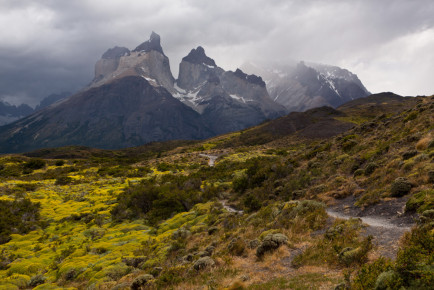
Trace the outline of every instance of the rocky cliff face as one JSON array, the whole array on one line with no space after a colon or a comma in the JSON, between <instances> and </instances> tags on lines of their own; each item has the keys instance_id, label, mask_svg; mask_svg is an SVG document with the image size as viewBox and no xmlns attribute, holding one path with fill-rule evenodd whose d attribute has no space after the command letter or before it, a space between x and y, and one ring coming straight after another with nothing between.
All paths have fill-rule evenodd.
<instances>
[{"instance_id":1,"label":"rocky cliff face","mask_svg":"<svg viewBox=\"0 0 434 290\"><path fill-rule=\"evenodd\" d=\"M182 59L180 66L178 79L175 84L175 90L177 91L174 96L201 114L207 122L210 127L218 134L224 133L235 130L240 130L257 124L267 119L279 117L286 113L286 109L282 106L274 102L269 96L264 83L260 77L253 75L247 75L238 69L234 72L224 70L216 65L215 61L206 55L204 49L199 46Z\"/></svg>"},{"instance_id":2,"label":"rocky cliff face","mask_svg":"<svg viewBox=\"0 0 434 290\"><path fill-rule=\"evenodd\" d=\"M95 64L95 75L94 79L89 87L96 87L127 76L140 76L146 79L156 85L165 87L173 94L174 78L170 69L169 59L164 53L160 43L160 36L152 32L150 39L139 45L132 51L123 47L117 47L110 49L104 53L101 59Z\"/></svg>"},{"instance_id":3,"label":"rocky cliff face","mask_svg":"<svg viewBox=\"0 0 434 290\"><path fill-rule=\"evenodd\" d=\"M242 66L248 72L261 75L265 80L269 94L274 101L284 106L290 111L304 111L315 107L326 106L338 107L338 106L354 99L364 97L370 94L355 74L335 66L331 66L318 64L307 64L301 62L296 65L279 65L271 67L264 65L256 65L249 63Z\"/></svg>"}]
</instances>

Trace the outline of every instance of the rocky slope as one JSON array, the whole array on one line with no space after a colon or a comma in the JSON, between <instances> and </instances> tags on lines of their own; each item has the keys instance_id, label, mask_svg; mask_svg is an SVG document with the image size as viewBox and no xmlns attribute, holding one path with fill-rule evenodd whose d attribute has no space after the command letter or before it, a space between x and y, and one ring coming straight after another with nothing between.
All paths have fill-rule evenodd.
<instances>
[{"instance_id":1,"label":"rocky slope","mask_svg":"<svg viewBox=\"0 0 434 290\"><path fill-rule=\"evenodd\" d=\"M216 65L215 61L207 56L203 48L199 46L181 60L178 79L175 85L177 92L174 96L200 113L215 132L219 134L242 129L255 125L267 119L272 119L286 114L286 109L282 106L276 103L269 97L265 84L261 78L254 75L247 75L238 69L234 72L230 71L225 71Z\"/></svg>"},{"instance_id":2,"label":"rocky slope","mask_svg":"<svg viewBox=\"0 0 434 290\"><path fill-rule=\"evenodd\" d=\"M270 95L274 101L285 106L290 111L304 111L315 107L326 106L337 107L349 101L366 96L370 94L355 74L352 73L345 69L334 66L300 62L296 65L260 65L249 63L244 64L242 67L247 72L261 75L264 79Z\"/></svg>"},{"instance_id":3,"label":"rocky slope","mask_svg":"<svg viewBox=\"0 0 434 290\"><path fill-rule=\"evenodd\" d=\"M210 137L212 133L204 124L201 116L196 112L176 99L163 87L153 86L152 82L137 76L128 76L116 80L102 86L90 89L71 97L64 101L42 110L13 124L2 127L0 138L0 152L16 152L32 150L38 148L64 146L72 144L90 146L100 148L116 148L136 146L149 142L176 139L194 139Z\"/></svg>"}]
</instances>

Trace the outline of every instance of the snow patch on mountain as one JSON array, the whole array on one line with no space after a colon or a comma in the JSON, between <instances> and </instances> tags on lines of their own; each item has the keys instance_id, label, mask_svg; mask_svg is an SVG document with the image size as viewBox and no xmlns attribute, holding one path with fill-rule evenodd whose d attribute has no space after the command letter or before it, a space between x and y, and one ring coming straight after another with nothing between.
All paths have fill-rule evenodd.
<instances>
[{"instance_id":1,"label":"snow patch on mountain","mask_svg":"<svg viewBox=\"0 0 434 290\"><path fill-rule=\"evenodd\" d=\"M175 82L174 87L176 91L172 96L176 98L182 102L188 105L194 109L203 101L202 97L198 96L198 94L203 86L205 84L204 83L190 91L183 90L181 87L180 89L176 83Z\"/></svg>"}]
</instances>

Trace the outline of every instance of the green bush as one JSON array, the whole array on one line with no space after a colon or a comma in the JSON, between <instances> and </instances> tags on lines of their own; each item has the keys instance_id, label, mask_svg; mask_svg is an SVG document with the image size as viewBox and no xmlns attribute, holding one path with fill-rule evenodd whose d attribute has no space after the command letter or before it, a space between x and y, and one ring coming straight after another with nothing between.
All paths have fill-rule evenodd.
<instances>
[{"instance_id":1,"label":"green bush","mask_svg":"<svg viewBox=\"0 0 434 290\"><path fill-rule=\"evenodd\" d=\"M434 283L434 276L432 273L432 269L434 262L434 239L432 229L432 225L428 224L414 228L411 232L406 234L403 239L403 246L398 252L396 260L396 270L397 272L403 280L404 285L413 287L411 289L429 289Z\"/></svg>"},{"instance_id":2,"label":"green bush","mask_svg":"<svg viewBox=\"0 0 434 290\"><path fill-rule=\"evenodd\" d=\"M371 162L372 163L368 163L365 168L365 175L371 175L378 167L379 166L375 163Z\"/></svg>"},{"instance_id":3,"label":"green bush","mask_svg":"<svg viewBox=\"0 0 434 290\"><path fill-rule=\"evenodd\" d=\"M412 185L407 178L401 177L397 177L392 184L391 189L391 196L396 197L400 197L405 195L409 193L412 187Z\"/></svg>"},{"instance_id":4,"label":"green bush","mask_svg":"<svg viewBox=\"0 0 434 290\"><path fill-rule=\"evenodd\" d=\"M45 167L46 163L44 160L40 159L32 159L23 164L23 166L25 169L29 169L34 170L40 169Z\"/></svg>"},{"instance_id":5,"label":"green bush","mask_svg":"<svg viewBox=\"0 0 434 290\"><path fill-rule=\"evenodd\" d=\"M55 166L59 166L59 167L64 165L65 164L64 160L58 160L55 162Z\"/></svg>"},{"instance_id":6,"label":"green bush","mask_svg":"<svg viewBox=\"0 0 434 290\"><path fill-rule=\"evenodd\" d=\"M412 111L414 112L409 113L404 119L405 122L416 119L418 115L418 112L416 111Z\"/></svg>"},{"instance_id":7,"label":"green bush","mask_svg":"<svg viewBox=\"0 0 434 290\"><path fill-rule=\"evenodd\" d=\"M31 278L28 284L28 286L32 287L32 288L37 286L41 284L44 284L47 279L46 277L41 274L39 274L32 277Z\"/></svg>"},{"instance_id":8,"label":"green bush","mask_svg":"<svg viewBox=\"0 0 434 290\"><path fill-rule=\"evenodd\" d=\"M385 271L392 269L392 262L384 257L380 257L380 258L370 263L363 264L359 270L355 274L352 285L351 285L353 289L358 290L370 289L374 289L378 276Z\"/></svg>"},{"instance_id":9,"label":"green bush","mask_svg":"<svg viewBox=\"0 0 434 290\"><path fill-rule=\"evenodd\" d=\"M429 189L417 193L415 194L407 201L405 209L407 211L416 211L420 213L421 213L426 210L430 209L434 209L434 189Z\"/></svg>"},{"instance_id":10,"label":"green bush","mask_svg":"<svg viewBox=\"0 0 434 290\"><path fill-rule=\"evenodd\" d=\"M399 289L402 287L402 280L398 274L393 270L389 270L384 272L379 275L376 281L375 285L375 289L378 290Z\"/></svg>"},{"instance_id":11,"label":"green bush","mask_svg":"<svg viewBox=\"0 0 434 290\"><path fill-rule=\"evenodd\" d=\"M168 218L177 213L190 210L196 203L204 202L204 198L200 190L201 182L197 182L198 180L188 176L177 176L170 174L163 176L159 182L154 178L148 180L144 180L140 183L131 185L124 190L117 198L117 205L111 211L112 217L114 221L121 221L125 219L130 219L145 218L152 224Z\"/></svg>"},{"instance_id":12,"label":"green bush","mask_svg":"<svg viewBox=\"0 0 434 290\"><path fill-rule=\"evenodd\" d=\"M243 201L243 204L247 210L247 211L251 212L259 210L261 207L261 203L258 199L253 193L248 193L250 194L246 195Z\"/></svg>"},{"instance_id":13,"label":"green bush","mask_svg":"<svg viewBox=\"0 0 434 290\"><path fill-rule=\"evenodd\" d=\"M273 251L280 247L282 245L286 245L288 242L288 238L284 235L280 233L275 233L277 234L270 234L265 237L262 242L256 250L256 255L259 259L263 257L265 253Z\"/></svg>"},{"instance_id":14,"label":"green bush","mask_svg":"<svg viewBox=\"0 0 434 290\"><path fill-rule=\"evenodd\" d=\"M72 178L68 176L60 176L56 179L55 184L56 185L67 185L71 183L72 182Z\"/></svg>"}]
</instances>

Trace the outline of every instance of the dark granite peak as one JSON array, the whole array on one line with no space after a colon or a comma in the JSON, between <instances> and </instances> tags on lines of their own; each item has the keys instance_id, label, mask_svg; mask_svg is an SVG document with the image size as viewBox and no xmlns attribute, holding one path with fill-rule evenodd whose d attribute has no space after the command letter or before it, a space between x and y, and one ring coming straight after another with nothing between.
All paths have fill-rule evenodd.
<instances>
[{"instance_id":1,"label":"dark granite peak","mask_svg":"<svg viewBox=\"0 0 434 290\"><path fill-rule=\"evenodd\" d=\"M157 33L153 32L152 32L149 40L146 41L141 44L132 51L138 52L142 51L144 52L148 52L152 50L154 50L164 54L163 50L160 43L161 39L159 35Z\"/></svg>"},{"instance_id":2,"label":"dark granite peak","mask_svg":"<svg viewBox=\"0 0 434 290\"><path fill-rule=\"evenodd\" d=\"M111 48L106 51L102 56L102 59L118 59L123 56L128 55L130 54L130 50L128 48L115 46L114 48Z\"/></svg>"},{"instance_id":3,"label":"dark granite peak","mask_svg":"<svg viewBox=\"0 0 434 290\"><path fill-rule=\"evenodd\" d=\"M204 64L210 66L216 67L215 61L207 56L206 57L205 51L202 46L198 46L196 49L192 49L188 55L181 60L197 64Z\"/></svg>"},{"instance_id":4,"label":"dark granite peak","mask_svg":"<svg viewBox=\"0 0 434 290\"><path fill-rule=\"evenodd\" d=\"M262 87L265 87L266 85L265 83L260 76L257 76L253 74L252 75L248 75L241 70L239 69L237 69L234 73L234 75L241 79L245 80L250 83L258 85Z\"/></svg>"},{"instance_id":5,"label":"dark granite peak","mask_svg":"<svg viewBox=\"0 0 434 290\"><path fill-rule=\"evenodd\" d=\"M208 78L208 82L213 84L218 85L220 84L220 79L215 73L211 73Z\"/></svg>"}]
</instances>

